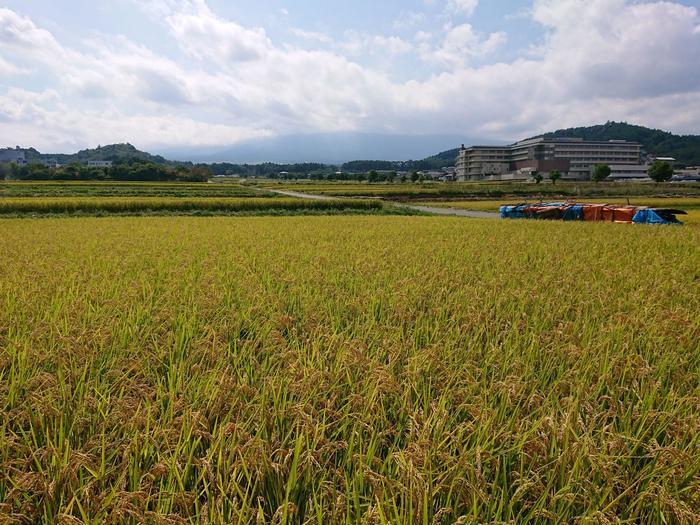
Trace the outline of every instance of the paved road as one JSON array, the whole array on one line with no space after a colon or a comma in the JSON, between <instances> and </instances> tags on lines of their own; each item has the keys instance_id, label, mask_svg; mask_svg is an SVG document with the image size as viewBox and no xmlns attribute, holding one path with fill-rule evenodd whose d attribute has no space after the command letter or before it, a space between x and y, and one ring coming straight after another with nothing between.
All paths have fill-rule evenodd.
<instances>
[{"instance_id":1,"label":"paved road","mask_svg":"<svg viewBox=\"0 0 700 525\"><path fill-rule=\"evenodd\" d=\"M449 208L435 207L416 205L387 201L390 204L400 207L407 208L426 213L445 216L455 216L472 218L491 219L496 219L500 217L498 213L482 211L475 211L453 208ZM275 193L290 197L318 200L334 200L336 197L324 195L317 195L285 190L269 190Z\"/></svg>"}]
</instances>

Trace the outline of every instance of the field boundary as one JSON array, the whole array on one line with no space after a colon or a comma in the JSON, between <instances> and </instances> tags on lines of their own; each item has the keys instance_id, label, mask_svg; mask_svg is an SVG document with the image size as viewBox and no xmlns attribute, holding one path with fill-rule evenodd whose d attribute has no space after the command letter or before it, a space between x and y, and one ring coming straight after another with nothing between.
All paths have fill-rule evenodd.
<instances>
[{"instance_id":1,"label":"field boundary","mask_svg":"<svg viewBox=\"0 0 700 525\"><path fill-rule=\"evenodd\" d=\"M381 201L398 208L409 209L417 212L443 216L454 216L470 218L487 219L498 219L500 214L491 212L466 210L451 208L442 208L419 205L415 205L392 201ZM314 200L321 200L325 201L338 199L335 197L324 195L319 195L283 190L269 190L275 193L289 197L293 197Z\"/></svg>"}]
</instances>

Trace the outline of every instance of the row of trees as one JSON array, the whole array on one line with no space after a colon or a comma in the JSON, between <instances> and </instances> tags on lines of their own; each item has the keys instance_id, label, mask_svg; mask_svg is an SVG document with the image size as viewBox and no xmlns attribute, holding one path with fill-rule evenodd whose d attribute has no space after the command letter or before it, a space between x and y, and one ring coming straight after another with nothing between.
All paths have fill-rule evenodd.
<instances>
[{"instance_id":1,"label":"row of trees","mask_svg":"<svg viewBox=\"0 0 700 525\"><path fill-rule=\"evenodd\" d=\"M554 185L562 177L561 172L557 170L553 170L548 173L548 177ZM538 184L544 180L544 176L538 171L533 171L531 175L534 181Z\"/></svg>"},{"instance_id":2,"label":"row of trees","mask_svg":"<svg viewBox=\"0 0 700 525\"><path fill-rule=\"evenodd\" d=\"M662 161L656 161L648 168L648 176L657 183L666 182L672 178L674 172L673 168L668 162ZM595 167L591 176L592 180L597 183L606 179L611 175L612 171L609 165L602 164ZM561 178L561 174L557 169L549 172L548 177L554 185ZM531 175L534 181L538 184L544 180L544 176L538 171L533 171Z\"/></svg>"},{"instance_id":3,"label":"row of trees","mask_svg":"<svg viewBox=\"0 0 700 525\"><path fill-rule=\"evenodd\" d=\"M94 181L104 180L127 181L160 181L205 182L211 177L211 172L207 169L202 167L184 166L173 167L151 162L130 162L103 168L90 167L79 164L72 164L56 168L48 167L43 164L35 163L26 165L8 164L0 164L0 179L19 180Z\"/></svg>"}]
</instances>

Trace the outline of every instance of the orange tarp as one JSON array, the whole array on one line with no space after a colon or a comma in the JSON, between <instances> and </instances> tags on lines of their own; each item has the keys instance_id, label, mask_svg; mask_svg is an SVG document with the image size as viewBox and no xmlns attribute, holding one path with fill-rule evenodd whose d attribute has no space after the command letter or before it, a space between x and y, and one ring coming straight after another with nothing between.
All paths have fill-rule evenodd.
<instances>
[{"instance_id":1,"label":"orange tarp","mask_svg":"<svg viewBox=\"0 0 700 525\"><path fill-rule=\"evenodd\" d=\"M600 221L626 223L632 223L635 215L641 208L639 207L601 205L583 205L583 221Z\"/></svg>"}]
</instances>

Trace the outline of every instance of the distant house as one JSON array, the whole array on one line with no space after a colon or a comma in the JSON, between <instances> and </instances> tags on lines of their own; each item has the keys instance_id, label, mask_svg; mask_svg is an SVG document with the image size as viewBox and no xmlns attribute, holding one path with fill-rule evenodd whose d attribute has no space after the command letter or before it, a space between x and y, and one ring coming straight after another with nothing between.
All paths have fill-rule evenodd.
<instances>
[{"instance_id":1,"label":"distant house","mask_svg":"<svg viewBox=\"0 0 700 525\"><path fill-rule=\"evenodd\" d=\"M651 180L648 175L649 166L644 164L635 165L631 164L610 164L611 173L607 180L620 181L649 181Z\"/></svg>"},{"instance_id":2,"label":"distant house","mask_svg":"<svg viewBox=\"0 0 700 525\"><path fill-rule=\"evenodd\" d=\"M89 167L98 168L108 168L112 167L113 163L112 161L92 160L91 160L87 162L87 166Z\"/></svg>"},{"instance_id":3,"label":"distant house","mask_svg":"<svg viewBox=\"0 0 700 525\"><path fill-rule=\"evenodd\" d=\"M24 151L19 148L14 149L10 148L6 148L4 149L0 149L0 163L12 163L20 165L23 165L27 164Z\"/></svg>"},{"instance_id":4,"label":"distant house","mask_svg":"<svg viewBox=\"0 0 700 525\"><path fill-rule=\"evenodd\" d=\"M674 182L700 182L700 167L686 167L688 168L678 169L674 170L674 175L671 180Z\"/></svg>"}]
</instances>

